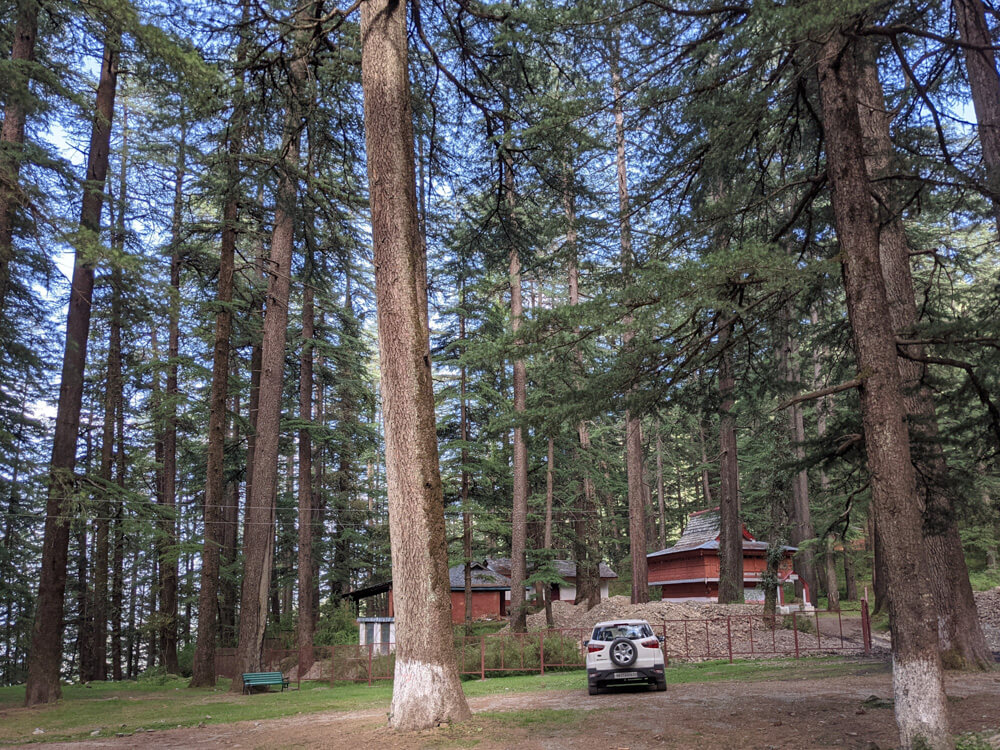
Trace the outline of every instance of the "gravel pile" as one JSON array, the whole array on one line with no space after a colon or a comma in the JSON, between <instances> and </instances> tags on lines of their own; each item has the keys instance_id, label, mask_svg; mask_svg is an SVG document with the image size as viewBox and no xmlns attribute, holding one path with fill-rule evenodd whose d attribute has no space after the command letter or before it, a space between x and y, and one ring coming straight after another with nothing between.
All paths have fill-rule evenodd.
<instances>
[{"instance_id":1,"label":"gravel pile","mask_svg":"<svg viewBox=\"0 0 1000 750\"><path fill-rule=\"evenodd\" d=\"M992 651L1000 651L1000 586L989 591L975 593L977 607L986 639Z\"/></svg>"},{"instance_id":2,"label":"gravel pile","mask_svg":"<svg viewBox=\"0 0 1000 750\"><path fill-rule=\"evenodd\" d=\"M628 596L615 596L604 600L591 610L565 602L553 602L554 627L591 629L597 622L612 620L645 619L654 625L665 620L702 620L718 617L742 615L762 615L763 606L758 604L734 605L721 605L710 603L659 601L636 605L632 605ZM546 628L545 612L539 612L527 617L529 631Z\"/></svg>"},{"instance_id":3,"label":"gravel pile","mask_svg":"<svg viewBox=\"0 0 1000 750\"><path fill-rule=\"evenodd\" d=\"M674 657L695 658L725 658L731 650L735 657L795 654L796 646L804 652L823 653L844 649L854 653L864 651L860 637L860 618L845 619L843 625L835 618L821 617L821 634L817 639L814 619L810 616L799 616L797 634L792 628L792 618L779 618L777 629L769 629L762 618L763 608L762 604L723 605L708 603L662 601L639 605L631 604L628 597L617 596L603 601L591 610L565 602L554 602L553 607L554 627L561 629L579 629L579 636L586 639L597 622L613 620L646 619L658 635L665 633L667 652ZM546 628L544 611L528 616L528 630L541 630Z\"/></svg>"}]
</instances>

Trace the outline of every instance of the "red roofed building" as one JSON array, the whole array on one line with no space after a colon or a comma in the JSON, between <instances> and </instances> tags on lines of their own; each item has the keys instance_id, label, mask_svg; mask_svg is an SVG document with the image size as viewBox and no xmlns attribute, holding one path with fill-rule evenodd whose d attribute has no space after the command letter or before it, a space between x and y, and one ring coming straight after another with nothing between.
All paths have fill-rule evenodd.
<instances>
[{"instance_id":1,"label":"red roofed building","mask_svg":"<svg viewBox=\"0 0 1000 750\"><path fill-rule=\"evenodd\" d=\"M691 514L681 537L673 547L648 554L648 586L661 586L663 600L700 601L718 601L720 563L719 555L720 511L716 508ZM759 586L762 575L766 569L767 543L756 540L744 526L742 530L743 540L744 585L746 601L763 601L764 593ZM793 582L799 580L792 567L792 560L797 549L785 545L778 573L780 582ZM782 588L778 586L779 604L784 604ZM810 599L807 587L804 595Z\"/></svg>"}]
</instances>

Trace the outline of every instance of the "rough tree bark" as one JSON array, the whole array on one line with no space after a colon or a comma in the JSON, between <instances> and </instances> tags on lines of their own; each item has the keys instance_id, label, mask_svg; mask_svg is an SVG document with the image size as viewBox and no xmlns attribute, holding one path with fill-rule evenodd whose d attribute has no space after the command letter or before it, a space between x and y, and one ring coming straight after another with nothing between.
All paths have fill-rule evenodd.
<instances>
[{"instance_id":1,"label":"rough tree bark","mask_svg":"<svg viewBox=\"0 0 1000 750\"><path fill-rule=\"evenodd\" d=\"M390 726L400 730L424 729L443 721L462 720L471 716L459 680L452 635L451 605L441 479L439 473L429 339L423 253L418 230L411 103L407 61L406 5L398 0L367 0L361 6L362 76L375 275L382 394L385 431L387 485L397 642Z\"/></svg>"},{"instance_id":2,"label":"rough tree bark","mask_svg":"<svg viewBox=\"0 0 1000 750\"><path fill-rule=\"evenodd\" d=\"M720 532L719 543L720 575L718 597L719 603L737 603L744 601L743 570L742 527L740 505L735 421L733 415L735 379L733 374L732 351L728 344L731 333L729 324L719 333L720 355L719 363L720 423Z\"/></svg>"},{"instance_id":3,"label":"rough tree bark","mask_svg":"<svg viewBox=\"0 0 1000 750\"><path fill-rule=\"evenodd\" d=\"M276 498L282 391L291 267L294 246L295 216L298 182L297 175L302 124L302 96L307 77L306 34L300 29L296 34L289 66L289 82L270 255L267 266L268 280L261 350L260 385L255 429L254 458L251 494L247 498L244 526L244 563L240 602L239 635L236 657L236 675L232 683L232 692L243 692L241 673L260 671L268 611L268 597L274 560ZM294 15L296 24L305 28L312 0L300 0Z\"/></svg>"},{"instance_id":4,"label":"rough tree bark","mask_svg":"<svg viewBox=\"0 0 1000 750\"><path fill-rule=\"evenodd\" d=\"M39 6L37 0L17 0L11 57L16 73L6 83L4 118L0 136L0 313L6 309L6 299L10 284L10 264L13 259L13 234L15 209L20 202L19 179L25 133L26 114L30 93L29 85L30 79L29 71L24 68L33 62L37 32L37 21Z\"/></svg>"},{"instance_id":5,"label":"rough tree bark","mask_svg":"<svg viewBox=\"0 0 1000 750\"><path fill-rule=\"evenodd\" d=\"M890 309L879 261L879 224L871 201L857 97L859 84L852 41L835 31L819 50L818 70L827 163L849 315L859 370L866 376L860 389L863 425L877 533L881 540L889 586L893 591L889 606L892 639L895 712L903 748L951 748L933 596L922 541L922 518L910 452Z\"/></svg>"},{"instance_id":6,"label":"rough tree bark","mask_svg":"<svg viewBox=\"0 0 1000 750\"><path fill-rule=\"evenodd\" d=\"M901 380L918 492L924 508L924 538L927 554L935 572L931 579L937 610L940 647L945 667L987 669L992 663L992 656L982 630L959 533L951 487L950 470L941 444L933 392L927 383L927 366L920 361L924 356L923 346L909 345L901 349L897 362ZM880 223L879 254L893 331L903 337L919 323L910 262L910 249L901 217L895 207L888 177L893 170L893 163L890 123L873 49L869 44L859 49L857 64L859 83L859 114L866 150L866 163Z\"/></svg>"},{"instance_id":7,"label":"rough tree bark","mask_svg":"<svg viewBox=\"0 0 1000 750\"><path fill-rule=\"evenodd\" d=\"M88 244L77 247L68 308L65 345L54 434L38 594L32 631L25 702L27 706L56 701L60 696L60 670L62 655L63 614L69 535L68 506L75 488L74 472L81 407L94 278L94 244L98 243L117 81L120 33L109 29L102 59L81 209L81 240Z\"/></svg>"}]
</instances>

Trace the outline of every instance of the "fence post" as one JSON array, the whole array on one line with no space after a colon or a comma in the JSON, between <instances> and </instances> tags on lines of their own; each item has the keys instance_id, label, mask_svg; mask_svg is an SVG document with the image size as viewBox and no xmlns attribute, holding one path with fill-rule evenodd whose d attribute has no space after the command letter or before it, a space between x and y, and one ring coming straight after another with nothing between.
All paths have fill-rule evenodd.
<instances>
[{"instance_id":1,"label":"fence post","mask_svg":"<svg viewBox=\"0 0 1000 750\"><path fill-rule=\"evenodd\" d=\"M753 632L753 626L752 621L753 615L748 615L749 636L750 648L750 653L752 657L754 655Z\"/></svg>"},{"instance_id":2,"label":"fence post","mask_svg":"<svg viewBox=\"0 0 1000 750\"><path fill-rule=\"evenodd\" d=\"M373 653L373 644L368 644L368 682L369 688L372 684L372 673L373 665L372 661Z\"/></svg>"},{"instance_id":3,"label":"fence post","mask_svg":"<svg viewBox=\"0 0 1000 750\"><path fill-rule=\"evenodd\" d=\"M864 651L866 655L870 655L871 649L871 632L870 617L868 607L867 595L862 601L862 634L864 646Z\"/></svg>"},{"instance_id":4,"label":"fence post","mask_svg":"<svg viewBox=\"0 0 1000 750\"><path fill-rule=\"evenodd\" d=\"M539 638L540 654L540 660L541 676L545 674L544 644L544 630L540 632Z\"/></svg>"},{"instance_id":5,"label":"fence post","mask_svg":"<svg viewBox=\"0 0 1000 750\"><path fill-rule=\"evenodd\" d=\"M480 635L481 647L481 680L485 680L485 635Z\"/></svg>"},{"instance_id":6,"label":"fence post","mask_svg":"<svg viewBox=\"0 0 1000 750\"><path fill-rule=\"evenodd\" d=\"M793 630L794 637L795 655L796 659L800 658L799 641L798 637L797 618L797 612L792 610Z\"/></svg>"},{"instance_id":7,"label":"fence post","mask_svg":"<svg viewBox=\"0 0 1000 750\"><path fill-rule=\"evenodd\" d=\"M732 663L733 661L732 645L731 622L731 616L727 616L727 638L728 646L729 662Z\"/></svg>"}]
</instances>

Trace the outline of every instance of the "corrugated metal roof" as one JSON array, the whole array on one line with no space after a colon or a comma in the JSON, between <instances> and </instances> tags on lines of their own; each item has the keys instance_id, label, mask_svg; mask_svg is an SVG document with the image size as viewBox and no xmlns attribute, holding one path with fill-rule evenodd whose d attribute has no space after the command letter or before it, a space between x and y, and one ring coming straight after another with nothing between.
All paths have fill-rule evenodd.
<instances>
[{"instance_id":1,"label":"corrugated metal roof","mask_svg":"<svg viewBox=\"0 0 1000 750\"><path fill-rule=\"evenodd\" d=\"M472 589L483 589L510 588L510 558L487 558L482 561L473 561L472 566ZM553 563L557 573L561 578L568 579L576 577L576 562L567 560L554 560ZM464 563L449 568L449 581L452 589L464 589ZM609 579L618 577L608 565L602 562L599 568L601 579Z\"/></svg>"},{"instance_id":2,"label":"corrugated metal roof","mask_svg":"<svg viewBox=\"0 0 1000 750\"><path fill-rule=\"evenodd\" d=\"M715 508L690 514L687 525L677 543L672 547L648 554L647 558L674 554L686 551L701 550L718 550L721 521L719 509ZM755 540L743 526L743 550L766 550L769 545L765 542ZM796 551L796 547L784 546L785 551Z\"/></svg>"},{"instance_id":3,"label":"corrugated metal roof","mask_svg":"<svg viewBox=\"0 0 1000 750\"><path fill-rule=\"evenodd\" d=\"M479 561L473 561L471 565L472 589L504 589L510 587L510 578L489 565ZM451 589L464 589L465 581L464 564L460 564L449 569L449 576Z\"/></svg>"}]
</instances>

